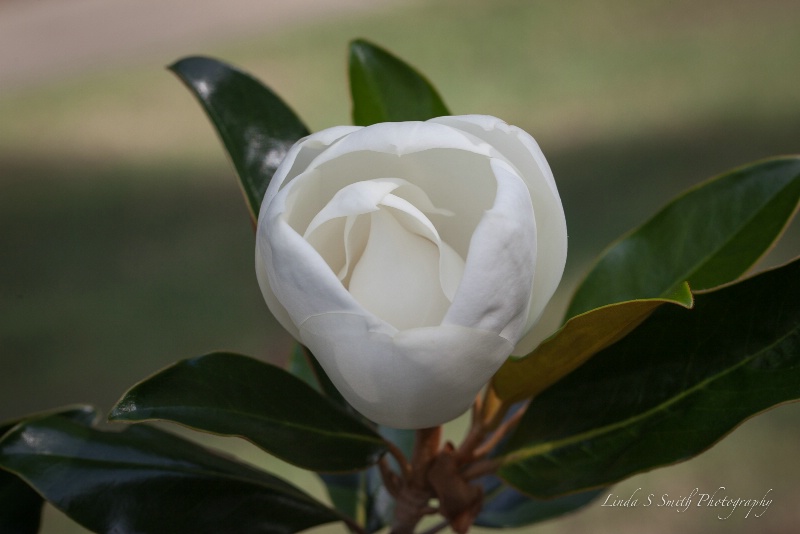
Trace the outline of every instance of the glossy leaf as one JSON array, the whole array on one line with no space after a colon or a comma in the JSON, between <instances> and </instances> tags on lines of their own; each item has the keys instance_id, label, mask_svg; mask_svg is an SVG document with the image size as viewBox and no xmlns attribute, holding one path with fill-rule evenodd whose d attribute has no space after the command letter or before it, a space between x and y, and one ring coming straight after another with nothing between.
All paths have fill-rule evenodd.
<instances>
[{"instance_id":1,"label":"glossy leaf","mask_svg":"<svg viewBox=\"0 0 800 534\"><path fill-rule=\"evenodd\" d=\"M697 295L693 311L676 306L662 306L626 338L595 355L592 359L534 399L503 452L500 476L519 490L538 497L551 497L609 484L636 473L689 458L705 450L748 417L780 403L800 399L800 260L744 281Z\"/></svg>"},{"instance_id":2,"label":"glossy leaf","mask_svg":"<svg viewBox=\"0 0 800 534\"><path fill-rule=\"evenodd\" d=\"M605 489L598 489L569 495L553 499L537 499L524 494L502 483L499 478L491 476L482 481L484 488L485 498L483 507L474 524L481 527L492 528L510 528L521 527L561 516L574 511L588 504Z\"/></svg>"},{"instance_id":3,"label":"glossy leaf","mask_svg":"<svg viewBox=\"0 0 800 534\"><path fill-rule=\"evenodd\" d=\"M431 83L411 66L382 48L363 40L355 40L350 44L349 67L350 86L353 105L353 121L355 125L364 126L382 122L424 120L439 116L450 115L443 101Z\"/></svg>"},{"instance_id":4,"label":"glossy leaf","mask_svg":"<svg viewBox=\"0 0 800 534\"><path fill-rule=\"evenodd\" d=\"M307 384L318 392L323 393L320 381L318 380L315 368L312 364L310 357L310 353L304 346L299 343L295 343L289 356L286 366L287 371Z\"/></svg>"},{"instance_id":5,"label":"glossy leaf","mask_svg":"<svg viewBox=\"0 0 800 534\"><path fill-rule=\"evenodd\" d=\"M525 357L506 361L493 378L492 386L497 397L506 402L517 402L538 394L583 364L596 353L621 339L648 317L655 309L666 303L677 304L687 308L692 306L693 298L687 284L682 284L671 299L656 299L632 301L614 304L595 309L572 318L558 331Z\"/></svg>"},{"instance_id":6,"label":"glossy leaf","mask_svg":"<svg viewBox=\"0 0 800 534\"><path fill-rule=\"evenodd\" d=\"M184 83L196 97L214 126L226 149L235 168L253 220L257 219L259 208L270 179L292 145L299 139L309 134L308 129L288 106L275 94L252 76L220 61L205 57L187 57L175 63L169 67Z\"/></svg>"},{"instance_id":7,"label":"glossy leaf","mask_svg":"<svg viewBox=\"0 0 800 534\"><path fill-rule=\"evenodd\" d=\"M13 473L0 469L0 532L18 534L36 534L39 530L41 519L41 514L44 501L42 497L32 489L22 480ZM0 432L6 429L0 428Z\"/></svg>"},{"instance_id":8,"label":"glossy leaf","mask_svg":"<svg viewBox=\"0 0 800 534\"><path fill-rule=\"evenodd\" d=\"M22 477L48 500L80 524L93 531L123 534L215 534L221 532L236 534L287 533L342 519L339 515L287 482L239 462L218 455L197 445L146 425L127 427L123 432L101 432L59 417L51 417L28 422L15 428L0 442L0 465Z\"/></svg>"},{"instance_id":9,"label":"glossy leaf","mask_svg":"<svg viewBox=\"0 0 800 534\"><path fill-rule=\"evenodd\" d=\"M322 473L320 477L336 510L360 525L369 533L374 532L385 526L387 514L390 519L393 508L393 500L383 488L377 466L373 466L368 469L357 472L341 473ZM309 350L298 343L293 350L287 366L288 371L303 380L312 387L326 395L334 402L351 412L355 417L361 418L340 395ZM414 438L414 431L393 429L378 426L378 432L387 440L394 442L403 450L410 454L410 448Z\"/></svg>"},{"instance_id":10,"label":"glossy leaf","mask_svg":"<svg viewBox=\"0 0 800 534\"><path fill-rule=\"evenodd\" d=\"M687 280L693 291L711 288L738 279L771 247L796 211L800 197L800 157L785 157L768 160L745 166L706 182L677 198L643 225L611 246L602 256L577 290L567 312L567 318L610 303L664 296L679 284Z\"/></svg>"},{"instance_id":11,"label":"glossy leaf","mask_svg":"<svg viewBox=\"0 0 800 534\"><path fill-rule=\"evenodd\" d=\"M368 469L357 472L343 473L323 473L320 477L336 510L363 527L367 533L377 532L391 520L395 502L383 486L377 465ZM333 401L348 410L353 410L340 395L308 349L297 343L286 368L294 375L303 380L318 391L323 392ZM378 431L383 438L396 444L406 454L410 456L415 434L414 430L403 430L379 426Z\"/></svg>"},{"instance_id":12,"label":"glossy leaf","mask_svg":"<svg viewBox=\"0 0 800 534\"><path fill-rule=\"evenodd\" d=\"M37 492L15 474L0 468L0 532L11 534L34 534L39 531L42 508L44 500ZM87 426L92 424L96 417L96 413L93 408L86 406L68 408L50 414L66 418ZM34 414L24 418L0 424L0 440L16 426L26 420L44 417L47 414Z\"/></svg>"},{"instance_id":13,"label":"glossy leaf","mask_svg":"<svg viewBox=\"0 0 800 534\"><path fill-rule=\"evenodd\" d=\"M321 476L332 502L339 512L351 518L369 534L379 531L385 526L390 523L393 517L395 502L384 486L378 468L374 466L364 471L338 474L325 474Z\"/></svg>"},{"instance_id":14,"label":"glossy leaf","mask_svg":"<svg viewBox=\"0 0 800 534\"><path fill-rule=\"evenodd\" d=\"M297 342L293 349L286 369L293 375L301 379L307 384L336 404L344 408L349 412L356 415L358 418L363 419L346 401L327 375L322 367L308 348Z\"/></svg>"},{"instance_id":15,"label":"glossy leaf","mask_svg":"<svg viewBox=\"0 0 800 534\"><path fill-rule=\"evenodd\" d=\"M359 469L371 465L386 446L381 437L362 422L328 400L304 382L282 369L245 356L226 353L214 353L202 357L181 361L134 386L113 409L110 419L117 421L167 420L217 434L243 437L266 451L301 467L317 471L339 471Z\"/></svg>"},{"instance_id":16,"label":"glossy leaf","mask_svg":"<svg viewBox=\"0 0 800 534\"><path fill-rule=\"evenodd\" d=\"M366 499L365 472L360 470L359 472L339 473L321 474L320 477L325 485L329 498L337 511L350 518L359 525L365 524L365 504Z\"/></svg>"}]
</instances>

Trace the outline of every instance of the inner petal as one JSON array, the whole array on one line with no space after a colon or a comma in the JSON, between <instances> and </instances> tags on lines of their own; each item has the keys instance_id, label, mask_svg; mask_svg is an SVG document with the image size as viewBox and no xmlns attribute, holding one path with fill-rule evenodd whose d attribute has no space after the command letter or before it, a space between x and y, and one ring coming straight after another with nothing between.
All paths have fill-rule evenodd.
<instances>
[{"instance_id":1,"label":"inner petal","mask_svg":"<svg viewBox=\"0 0 800 534\"><path fill-rule=\"evenodd\" d=\"M451 247L442 240L427 214L449 217L453 215L451 211L437 208L421 188L399 178L378 178L349 184L336 192L328 202L310 221L303 237L318 251L345 286L349 286L354 266L358 263L365 249L370 232L371 219L370 214L380 209L388 210L399 224L408 232L427 239L439 249L439 279L442 290L448 301L452 301L463 274L464 266L463 258Z\"/></svg>"},{"instance_id":2,"label":"inner petal","mask_svg":"<svg viewBox=\"0 0 800 534\"><path fill-rule=\"evenodd\" d=\"M355 299L366 309L400 330L440 324L451 302L443 292L440 280L440 258L439 247L428 239L409 231L386 209L370 213L371 225L368 241L361 257L353 270L348 289Z\"/></svg>"}]
</instances>

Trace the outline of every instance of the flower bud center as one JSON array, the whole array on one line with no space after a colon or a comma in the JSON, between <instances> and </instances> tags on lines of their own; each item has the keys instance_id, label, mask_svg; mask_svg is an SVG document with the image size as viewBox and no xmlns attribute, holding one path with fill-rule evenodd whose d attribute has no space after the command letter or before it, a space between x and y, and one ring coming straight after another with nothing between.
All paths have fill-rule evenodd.
<instances>
[{"instance_id":1,"label":"flower bud center","mask_svg":"<svg viewBox=\"0 0 800 534\"><path fill-rule=\"evenodd\" d=\"M381 178L350 184L337 192L311 222L303 236L321 255L354 297L363 307L400 330L440 324L452 301L464 270L464 259L441 239L433 223L426 214L451 215L448 211L436 208L420 188L404 180L395 178Z\"/></svg>"}]
</instances>

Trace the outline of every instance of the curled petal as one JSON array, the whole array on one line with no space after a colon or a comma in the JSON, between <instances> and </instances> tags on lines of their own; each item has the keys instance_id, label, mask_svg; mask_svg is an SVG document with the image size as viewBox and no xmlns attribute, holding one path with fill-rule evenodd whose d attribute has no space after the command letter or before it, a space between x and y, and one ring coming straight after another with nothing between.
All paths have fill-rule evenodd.
<instances>
[{"instance_id":1,"label":"curled petal","mask_svg":"<svg viewBox=\"0 0 800 534\"><path fill-rule=\"evenodd\" d=\"M537 226L537 252L533 290L531 294L531 306L525 330L529 331L541 315L554 293L562 277L567 255L567 229L562 205L552 172L538 144L527 132L494 117L482 115L467 115L465 116L441 117L432 120L467 132L493 146L516 170L517 175L524 181L529 191ZM524 355L534 348L526 338L514 351L514 355Z\"/></svg>"},{"instance_id":2,"label":"curled petal","mask_svg":"<svg viewBox=\"0 0 800 534\"><path fill-rule=\"evenodd\" d=\"M492 160L492 169L498 182L497 194L494 205L484 215L471 240L470 250L461 284L444 322L496 332L514 344L525 334L534 278L534 266L537 252L536 228L532 206L524 183L509 165L500 160Z\"/></svg>"}]
</instances>

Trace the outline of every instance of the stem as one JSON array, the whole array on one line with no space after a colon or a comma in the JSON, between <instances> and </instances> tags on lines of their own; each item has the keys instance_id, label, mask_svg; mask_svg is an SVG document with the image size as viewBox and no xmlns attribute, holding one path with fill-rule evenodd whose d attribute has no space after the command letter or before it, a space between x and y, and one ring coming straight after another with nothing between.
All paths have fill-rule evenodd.
<instances>
[{"instance_id":1,"label":"stem","mask_svg":"<svg viewBox=\"0 0 800 534\"><path fill-rule=\"evenodd\" d=\"M390 534L412 534L423 517L430 514L440 514L446 520L426 530L420 534L435 534L449 526L455 533L466 534L480 511L484 501L484 496L481 486L474 483L475 479L496 472L503 461L495 458L486 458L502 439L517 425L527 409L525 405L507 418L511 404L501 399L489 387L483 398L477 398L472 409L472 423L468 432L461 444L457 449L449 442L441 444L442 428L438 427L417 430L412 454L409 460L392 442L387 444L388 451L398 462L400 474L390 467L388 455L383 456L378 464L385 488L395 499L395 509ZM434 508L429 504L433 498L438 500L438 507Z\"/></svg>"},{"instance_id":2,"label":"stem","mask_svg":"<svg viewBox=\"0 0 800 534\"><path fill-rule=\"evenodd\" d=\"M394 457L398 464L400 468L402 476L405 478L409 477L411 472L411 466L409 462L403 452L392 442L388 440L385 440L387 447L389 453Z\"/></svg>"},{"instance_id":3,"label":"stem","mask_svg":"<svg viewBox=\"0 0 800 534\"><path fill-rule=\"evenodd\" d=\"M527 405L521 407L510 417L501 423L490 437L484 443L474 450L474 457L477 459L482 458L490 453L493 448L505 437L507 433L517 425L522 417L527 412ZM504 416L508 409L507 407L500 411Z\"/></svg>"},{"instance_id":4,"label":"stem","mask_svg":"<svg viewBox=\"0 0 800 534\"><path fill-rule=\"evenodd\" d=\"M466 480L472 480L495 472L502 463L500 459L489 459L487 460L482 460L474 463L467 467L460 475Z\"/></svg>"},{"instance_id":5,"label":"stem","mask_svg":"<svg viewBox=\"0 0 800 534\"><path fill-rule=\"evenodd\" d=\"M439 450L442 431L441 427L417 430L415 443L409 469L404 473L397 490L395 512L390 534L413 534L415 527L425 515L437 512L437 510L429 506L429 502L434 496L433 490L427 480L428 469L436 457ZM382 472L385 484L394 484L392 477Z\"/></svg>"}]
</instances>

